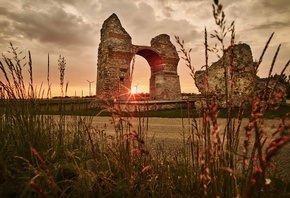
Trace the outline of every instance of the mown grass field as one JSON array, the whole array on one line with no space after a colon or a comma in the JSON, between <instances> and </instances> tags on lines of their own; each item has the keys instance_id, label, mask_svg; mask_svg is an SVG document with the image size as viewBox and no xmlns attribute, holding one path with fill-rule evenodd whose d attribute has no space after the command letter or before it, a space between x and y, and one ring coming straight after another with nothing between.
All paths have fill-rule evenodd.
<instances>
[{"instance_id":1,"label":"mown grass field","mask_svg":"<svg viewBox=\"0 0 290 198\"><path fill-rule=\"evenodd\" d=\"M95 115L104 116L110 116L113 114L108 110L97 108L93 108L89 105L95 100L93 99L66 99L64 103L60 99L56 100L52 99L50 100L45 100L45 103L42 103L38 106L41 106L38 113L42 114L51 115L68 115L91 116L97 116ZM146 116L151 117L177 118L185 118L194 116L195 117L201 117L201 112L194 108L173 108L175 109L161 110L152 110L145 112L122 112L127 116L132 116L136 117L140 116L142 117ZM265 118L269 119L274 118L278 118L285 115L286 113L290 112L290 104L284 104L279 107L270 109L264 114ZM227 109L219 109L219 118L227 118ZM244 111L243 118L249 117L251 109L249 109ZM239 112L239 108L235 108L231 111L233 116L237 116L238 112ZM59 110L62 105L62 109L60 112Z\"/></svg>"}]
</instances>

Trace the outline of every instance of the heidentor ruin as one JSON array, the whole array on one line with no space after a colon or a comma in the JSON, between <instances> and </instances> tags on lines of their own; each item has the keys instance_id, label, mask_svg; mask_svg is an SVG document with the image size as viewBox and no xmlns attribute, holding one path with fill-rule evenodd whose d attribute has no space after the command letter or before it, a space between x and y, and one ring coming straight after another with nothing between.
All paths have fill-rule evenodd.
<instances>
[{"instance_id":1,"label":"heidentor ruin","mask_svg":"<svg viewBox=\"0 0 290 198\"><path fill-rule=\"evenodd\" d=\"M131 37L122 26L117 14L112 14L109 18L104 21L101 31L101 40L98 51L97 76L97 97L108 100L125 100L129 97L130 93L134 67L138 67L138 65L134 65L133 62L134 56L138 55L144 57L147 61L150 67L151 72L150 81L150 100L175 100L181 98L181 94L180 81L177 72L179 57L175 47L171 42L169 36L165 34L161 34L155 37L151 41L151 46L143 46L132 44L132 39Z\"/></svg>"},{"instance_id":2,"label":"heidentor ruin","mask_svg":"<svg viewBox=\"0 0 290 198\"><path fill-rule=\"evenodd\" d=\"M181 92L180 81L177 69L179 61L179 57L176 48L170 40L170 36L166 34L161 34L151 39L150 46L137 45L132 43L132 38L122 26L121 22L116 14L112 14L109 18L104 21L101 30L100 42L98 50L97 77L96 94L99 99L118 101L127 101L131 94L131 86L134 75L134 68L139 66L134 64L134 57L138 55L146 59L150 67L151 74L149 81L149 93L151 101L172 101L181 100ZM219 107L225 108L227 105L227 91L231 93L232 106L238 106L242 103L249 106L252 97L258 93L263 91L265 87L265 79L260 79L256 74L256 62L254 62L251 49L249 45L243 43L232 46L226 49L222 57L207 68L196 72L194 76L195 84L202 96L209 95L216 98ZM271 79L267 85L267 90L275 89L273 94L281 92L286 89L284 85L280 83L276 84L274 79ZM273 103L280 104L286 102L285 97L281 97L278 101L273 101ZM224 74L227 70L227 75Z\"/></svg>"}]
</instances>

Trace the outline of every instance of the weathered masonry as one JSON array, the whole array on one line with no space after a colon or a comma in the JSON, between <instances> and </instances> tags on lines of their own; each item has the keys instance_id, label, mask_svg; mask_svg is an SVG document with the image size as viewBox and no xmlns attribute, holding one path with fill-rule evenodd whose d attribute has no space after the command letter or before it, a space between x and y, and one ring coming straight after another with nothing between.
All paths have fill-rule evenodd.
<instances>
[{"instance_id":1,"label":"weathered masonry","mask_svg":"<svg viewBox=\"0 0 290 198\"><path fill-rule=\"evenodd\" d=\"M112 14L108 19L104 21L101 31L101 40L98 51L97 76L97 88L96 92L98 98L109 100L125 100L129 97L131 88L131 78L133 74L132 67L132 61L135 55L143 56L147 61L150 67L151 72L150 81L150 100L171 100L180 99L181 93L179 77L177 73L177 66L179 61L179 57L175 47L171 42L169 35L163 34L157 36L151 40L151 46L141 46L132 44L132 40L131 37L122 26L121 23L116 14ZM138 69L138 65L134 65L135 69Z\"/></svg>"}]
</instances>

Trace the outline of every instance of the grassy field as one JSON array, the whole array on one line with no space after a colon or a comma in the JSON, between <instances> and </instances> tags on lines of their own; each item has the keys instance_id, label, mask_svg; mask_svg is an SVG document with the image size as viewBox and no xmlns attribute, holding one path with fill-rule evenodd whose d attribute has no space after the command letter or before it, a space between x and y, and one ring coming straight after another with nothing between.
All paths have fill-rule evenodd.
<instances>
[{"instance_id":1,"label":"grassy field","mask_svg":"<svg viewBox=\"0 0 290 198\"><path fill-rule=\"evenodd\" d=\"M61 103L60 101L52 103L52 104L48 102L45 106L46 110L42 110L38 113L46 115L68 115L91 116L97 116L95 115L104 116L111 116L113 113L108 110L93 108L89 108L89 103L85 102L81 103L76 101L76 102L72 104L68 104L70 110L64 110L60 111L58 110ZM203 115L194 108L187 109L187 108L180 109L176 109L160 110L154 110L143 112L123 112L123 115L128 116L139 117L137 116L145 117L143 116L153 117L176 118L180 118L184 117L185 118L194 116L195 117L200 117ZM264 115L265 118L278 118L285 115L288 112L290 112L290 104L285 104L277 108L269 109ZM219 118L227 118L227 109L219 109ZM239 108L234 108L232 111L232 115L236 117L239 111ZM251 110L249 109L244 112L243 117L245 118L249 117Z\"/></svg>"},{"instance_id":2,"label":"grassy field","mask_svg":"<svg viewBox=\"0 0 290 198\"><path fill-rule=\"evenodd\" d=\"M226 130L227 122L227 109L210 109L211 114L218 116L212 119L206 112L199 113L194 109L187 109L126 113L114 108L97 116L111 116L109 125L114 130L110 134L106 125L94 124L93 120L96 119L97 110L91 109L89 113L85 111L79 111L75 116L68 118L71 112L59 111L57 117L50 114L41 114L35 110L36 105L25 100L10 100L6 106L5 111L1 111L0 122L0 140L2 145L0 167L1 178L0 183L0 197L76 197L80 196L91 197L99 196L114 197L203 197L218 195L225 197L232 197L246 192L267 197L287 197L290 192L290 184L278 176L274 169L265 167L265 181L272 182L256 185L251 183L259 166L258 161L252 161L244 167L243 158L241 151L245 146L245 142L247 135L247 128L251 122L244 118L241 130L235 127L239 126L238 122L230 124L232 134L239 134L233 140L232 149L233 163L231 168L226 168L229 164L226 146L222 144L228 140L222 140L226 132L218 134L214 126L220 126L218 119L225 118L222 125ZM284 124L265 128L264 124L257 122L258 131L265 131L260 138L261 143L273 134L275 145L285 145L278 140L288 141L276 133L289 133L289 122ZM151 134L160 126L153 123L150 117L171 118L184 118L179 126L169 127L172 121L168 120L169 131L162 136ZM248 149L252 159L260 157L258 152L261 147L262 155L267 156L267 149L272 152L279 150L272 147L270 143L260 147L255 141L255 132L253 128ZM284 118L290 107L286 105L277 110L270 110L263 115L263 119L276 118ZM214 138L219 138L221 148L213 148ZM232 110L231 119L239 120L237 110ZM210 181L226 189L215 188ZM251 113L245 113L242 117L248 118ZM220 180L213 180L213 174ZM241 184L248 185L245 190ZM213 153L220 152L220 156ZM217 125L213 124L216 119ZM264 192L259 191L262 187Z\"/></svg>"}]
</instances>

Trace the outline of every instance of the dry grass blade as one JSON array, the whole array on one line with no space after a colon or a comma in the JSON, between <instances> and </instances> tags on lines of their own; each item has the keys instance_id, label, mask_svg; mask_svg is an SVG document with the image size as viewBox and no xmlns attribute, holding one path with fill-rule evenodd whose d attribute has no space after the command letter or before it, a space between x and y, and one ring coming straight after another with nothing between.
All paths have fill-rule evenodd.
<instances>
[{"instance_id":1,"label":"dry grass blade","mask_svg":"<svg viewBox=\"0 0 290 198\"><path fill-rule=\"evenodd\" d=\"M49 169L44 160L41 156L36 150L37 149L31 148L31 150L35 156L36 156L42 167L47 175L47 181L48 185L52 188L52 190L56 192L56 187L53 181L53 178L49 170Z\"/></svg>"},{"instance_id":2,"label":"dry grass blade","mask_svg":"<svg viewBox=\"0 0 290 198\"><path fill-rule=\"evenodd\" d=\"M28 51L29 59L28 63L29 67L28 71L30 79L30 85L29 83L30 92L32 93L28 94L30 99L31 97L32 99L35 98L34 88L33 83L33 75L32 64L32 60L30 51Z\"/></svg>"},{"instance_id":3,"label":"dry grass blade","mask_svg":"<svg viewBox=\"0 0 290 198\"><path fill-rule=\"evenodd\" d=\"M288 67L290 63L290 61L289 59L287 63L286 63L279 76L276 80L276 81L269 95L269 98L273 98L272 97L276 88L278 84L278 83L286 70Z\"/></svg>"},{"instance_id":4,"label":"dry grass blade","mask_svg":"<svg viewBox=\"0 0 290 198\"><path fill-rule=\"evenodd\" d=\"M266 52L269 45L274 35L274 31L269 38L263 50L261 55L260 56L259 60L256 65L255 67L256 67L255 71L257 71L255 73L259 72L258 71L258 69L260 65L262 62L265 52Z\"/></svg>"},{"instance_id":5,"label":"dry grass blade","mask_svg":"<svg viewBox=\"0 0 290 198\"><path fill-rule=\"evenodd\" d=\"M29 182L30 186L31 186L37 191L38 195L39 195L41 196L39 197L46 198L48 197L41 187L34 182L35 181L31 181Z\"/></svg>"}]
</instances>

